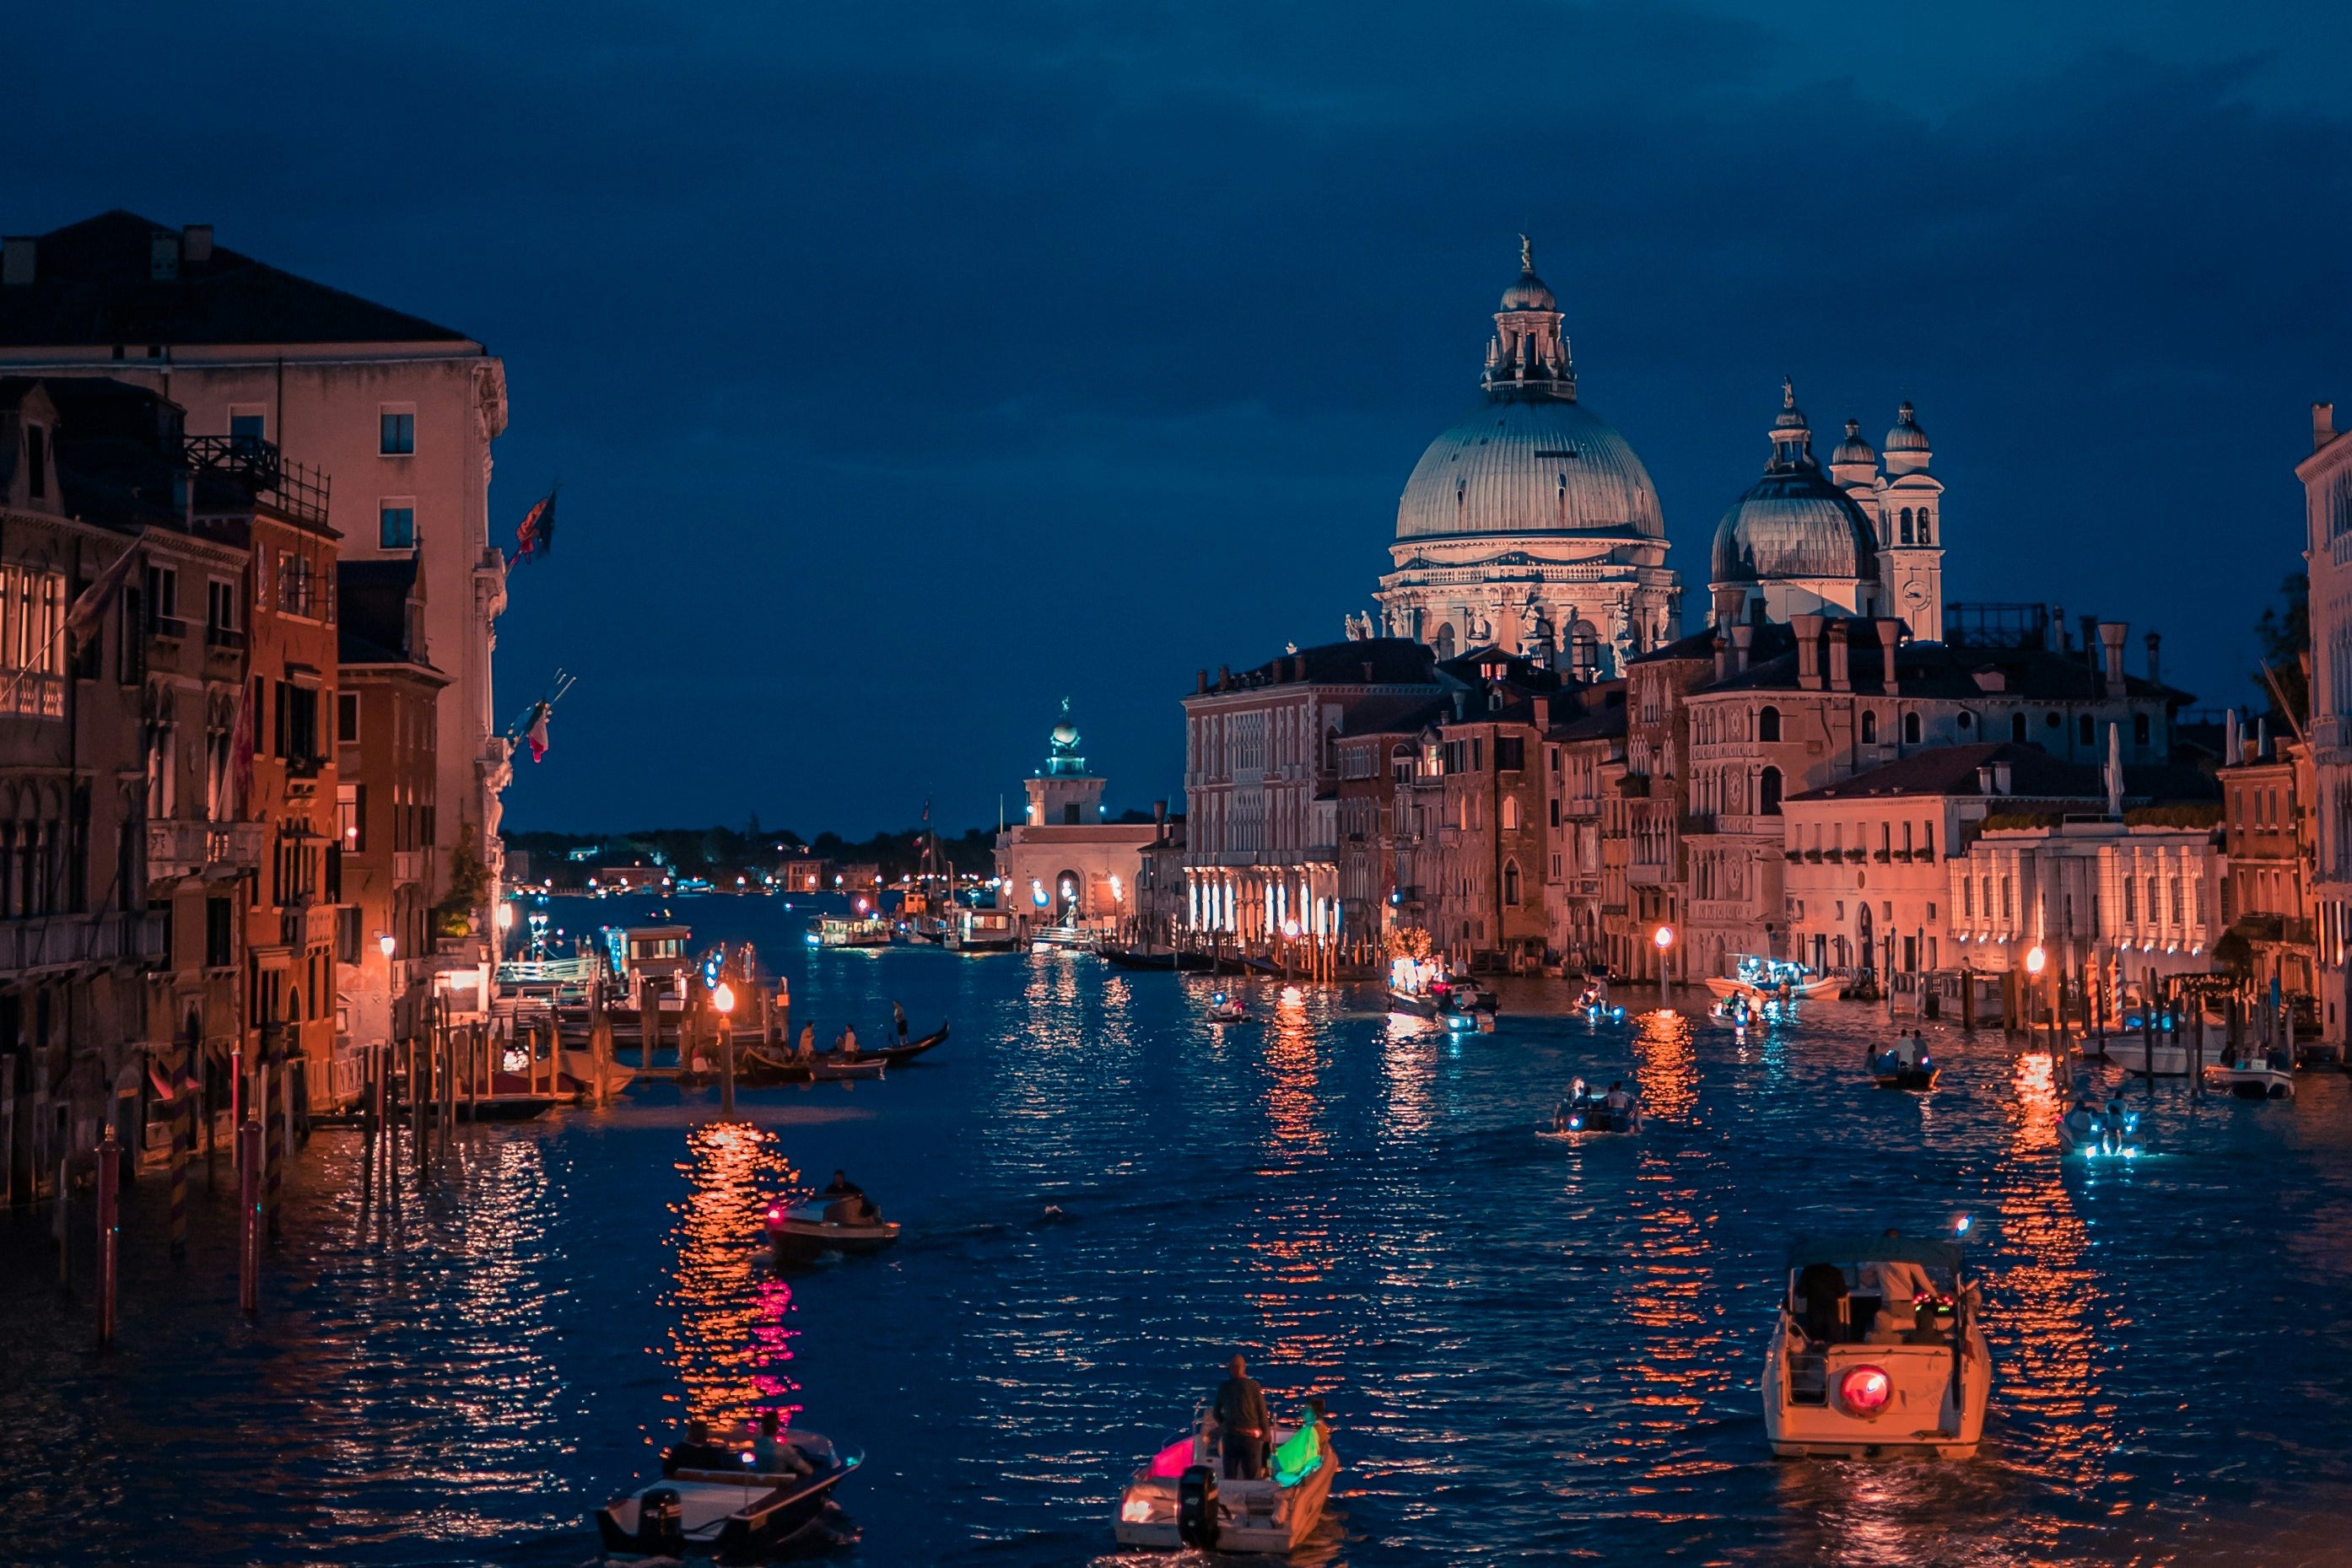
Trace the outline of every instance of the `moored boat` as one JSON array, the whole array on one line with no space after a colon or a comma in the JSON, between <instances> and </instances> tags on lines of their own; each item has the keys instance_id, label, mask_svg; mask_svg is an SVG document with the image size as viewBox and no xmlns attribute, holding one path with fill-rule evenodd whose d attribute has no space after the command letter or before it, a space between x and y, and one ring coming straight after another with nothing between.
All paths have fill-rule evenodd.
<instances>
[{"instance_id":1,"label":"moored boat","mask_svg":"<svg viewBox=\"0 0 2352 1568\"><path fill-rule=\"evenodd\" d=\"M1991 1361L1979 1324L1979 1292L1963 1275L1961 1249L1954 1243L1890 1235L1807 1238L1790 1249L1761 1386L1768 1439L1777 1456L1870 1458L1916 1455L1972 1458L1980 1443L1991 1382Z\"/></svg>"},{"instance_id":2,"label":"moored boat","mask_svg":"<svg viewBox=\"0 0 2352 1568\"><path fill-rule=\"evenodd\" d=\"M2189 1055L2187 1046L2176 1038L2158 1038L2151 1049L2142 1034L2111 1036L2104 1043L2104 1059L2124 1070L2128 1074L2147 1074L2153 1056L2153 1076L2188 1077L2189 1073Z\"/></svg>"},{"instance_id":3,"label":"moored boat","mask_svg":"<svg viewBox=\"0 0 2352 1568\"><path fill-rule=\"evenodd\" d=\"M1162 1448L1136 1470L1121 1494L1115 1537L1121 1545L1236 1552L1286 1553L1298 1549L1318 1524L1339 1462L1329 1443L1328 1420L1314 1401L1291 1423L1274 1422L1266 1479L1221 1478L1219 1445L1205 1413L1191 1431Z\"/></svg>"},{"instance_id":4,"label":"moored boat","mask_svg":"<svg viewBox=\"0 0 2352 1568\"><path fill-rule=\"evenodd\" d=\"M784 1461L762 1469L752 1446L684 1442L664 1452L661 1478L606 1504L595 1516L602 1545L608 1560L708 1557L734 1562L758 1561L820 1518L838 1484L863 1462L864 1455L812 1432L793 1428L781 1435L778 1446L787 1451Z\"/></svg>"},{"instance_id":5,"label":"moored boat","mask_svg":"<svg viewBox=\"0 0 2352 1568\"><path fill-rule=\"evenodd\" d=\"M887 947L892 944L893 927L889 921L878 915L824 916L805 935L806 944L824 949Z\"/></svg>"},{"instance_id":6,"label":"moored boat","mask_svg":"<svg viewBox=\"0 0 2352 1568\"><path fill-rule=\"evenodd\" d=\"M2205 1069L2207 1082L2242 1099L2293 1099L2295 1094L2294 1079L2283 1049L2266 1054L2226 1055L2221 1062L2210 1064Z\"/></svg>"}]
</instances>

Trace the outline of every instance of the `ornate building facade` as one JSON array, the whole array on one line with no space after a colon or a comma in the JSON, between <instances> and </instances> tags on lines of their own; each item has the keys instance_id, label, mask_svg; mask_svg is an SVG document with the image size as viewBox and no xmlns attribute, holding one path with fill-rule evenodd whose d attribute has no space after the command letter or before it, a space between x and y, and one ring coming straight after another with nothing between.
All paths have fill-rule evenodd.
<instances>
[{"instance_id":1,"label":"ornate building facade","mask_svg":"<svg viewBox=\"0 0 2352 1568\"><path fill-rule=\"evenodd\" d=\"M1504 294L1487 346L1483 402L1428 445L1400 499L1391 569L1379 582L1379 615L1350 619L1350 637L1384 634L1428 643L1442 660L1489 646L1551 662L1586 676L1618 673L1631 656L1673 640L1679 622L1679 579L1664 566L1667 546L1662 509L1648 471L1622 435L1579 399L1578 382L1556 297L1535 271L1524 239L1521 276Z\"/></svg>"}]
</instances>

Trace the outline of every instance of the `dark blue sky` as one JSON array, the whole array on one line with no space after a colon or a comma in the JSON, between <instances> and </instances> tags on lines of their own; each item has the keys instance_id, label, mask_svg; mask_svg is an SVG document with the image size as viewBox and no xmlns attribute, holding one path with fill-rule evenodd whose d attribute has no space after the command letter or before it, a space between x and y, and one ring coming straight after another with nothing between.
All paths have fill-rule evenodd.
<instances>
[{"instance_id":1,"label":"dark blue sky","mask_svg":"<svg viewBox=\"0 0 2352 1568\"><path fill-rule=\"evenodd\" d=\"M2166 674L2212 701L2250 700L2251 623L2298 556L2309 401L2352 393L2344 269L2352 224L2352 137L2332 75L2352 26L2329 7L1974 4L1939 20L1929 7L1222 5L1166 5L47 7L10 19L12 158L0 227L26 234L121 204L163 222L213 221L223 244L474 333L507 360L514 421L496 451L501 535L552 476L565 482L558 554L517 574L499 654L504 706L524 704L559 664L579 674L545 765L520 767L509 823L567 829L720 820L856 831L912 822L929 794L949 825L983 821L1038 761L1056 699L1070 695L1115 807L1174 794L1192 672L1335 637L1386 564L1396 496L1423 444L1473 402L1484 338L1524 229L1567 312L1584 397L1628 436L1657 480L1694 615L1715 519L1759 469L1783 372L1822 431L1854 414L1875 441L1912 397L1947 485L1948 596L2059 601L2166 633Z\"/></svg>"}]
</instances>

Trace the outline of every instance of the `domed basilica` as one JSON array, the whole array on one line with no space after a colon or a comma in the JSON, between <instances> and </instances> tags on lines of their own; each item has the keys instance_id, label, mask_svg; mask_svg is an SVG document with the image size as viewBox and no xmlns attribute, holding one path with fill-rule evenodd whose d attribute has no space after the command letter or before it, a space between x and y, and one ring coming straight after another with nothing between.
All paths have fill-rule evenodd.
<instances>
[{"instance_id":1,"label":"domed basilica","mask_svg":"<svg viewBox=\"0 0 2352 1568\"><path fill-rule=\"evenodd\" d=\"M1677 636L1679 583L1664 564L1667 545L1658 496L1641 460L1617 430L1579 400L1576 375L1556 298L1533 269L1530 248L1523 238L1521 276L1503 295L1483 374L1486 401L1428 446L1407 483L1399 505L1392 570L1380 580L1380 631L1432 644L1443 658L1489 644L1561 662L1588 674L1614 674L1628 657ZM1350 632L1370 636L1375 625L1367 616Z\"/></svg>"},{"instance_id":2,"label":"domed basilica","mask_svg":"<svg viewBox=\"0 0 2352 1568\"><path fill-rule=\"evenodd\" d=\"M1586 678L1620 674L1627 660L1680 637L1680 579L1664 565L1668 544L1659 498L1643 464L1619 432L1582 402L1557 298L1536 272L1523 235L1520 277L1504 293L1486 355L1485 402L1427 446L1400 499L1391 570L1379 580L1378 614L1349 618L1349 635L1415 638L1445 657L1492 645L1542 659ZM1851 420L1825 474L1812 454L1810 429L1786 382L1765 473L1720 520L1713 542L1709 584L1715 620L1785 620L1795 614L1901 617L1922 642L1941 639L1941 485L1928 472L1931 451L1907 402L1887 439L1884 464Z\"/></svg>"}]
</instances>

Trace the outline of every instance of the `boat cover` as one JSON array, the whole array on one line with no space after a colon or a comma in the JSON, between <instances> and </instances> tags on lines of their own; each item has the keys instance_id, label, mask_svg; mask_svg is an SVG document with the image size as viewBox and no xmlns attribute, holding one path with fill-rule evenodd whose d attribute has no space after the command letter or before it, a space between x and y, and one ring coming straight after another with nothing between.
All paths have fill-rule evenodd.
<instances>
[{"instance_id":1,"label":"boat cover","mask_svg":"<svg viewBox=\"0 0 2352 1568\"><path fill-rule=\"evenodd\" d=\"M1193 1440L1189 1437L1165 1448L1154 1455L1148 1473L1156 1478L1180 1477L1193 1462Z\"/></svg>"}]
</instances>

